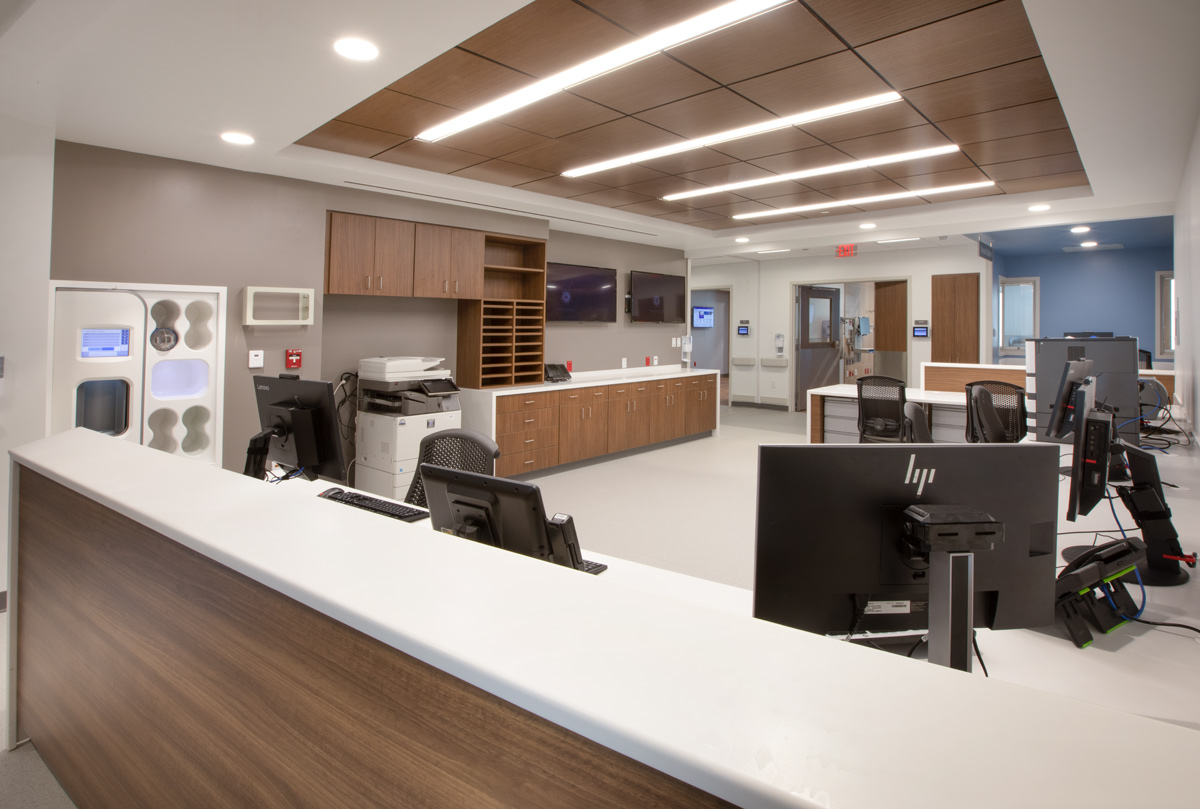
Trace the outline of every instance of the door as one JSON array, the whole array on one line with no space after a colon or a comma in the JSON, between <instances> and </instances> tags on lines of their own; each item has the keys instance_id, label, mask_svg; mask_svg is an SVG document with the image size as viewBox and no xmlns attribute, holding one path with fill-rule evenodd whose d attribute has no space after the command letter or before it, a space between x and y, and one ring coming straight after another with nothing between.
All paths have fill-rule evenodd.
<instances>
[{"instance_id":1,"label":"door","mask_svg":"<svg viewBox=\"0 0 1200 809\"><path fill-rule=\"evenodd\" d=\"M797 295L796 324L796 411L807 410L808 390L840 383L840 353L838 345L840 336L841 290L829 287L801 286Z\"/></svg>"},{"instance_id":2,"label":"door","mask_svg":"<svg viewBox=\"0 0 1200 809\"><path fill-rule=\"evenodd\" d=\"M907 381L908 302L907 297L907 280L874 282L875 305L875 322L872 326L874 337L874 373L889 376Z\"/></svg>"},{"instance_id":3,"label":"door","mask_svg":"<svg viewBox=\"0 0 1200 809\"><path fill-rule=\"evenodd\" d=\"M933 275L932 284L931 361L955 363L979 363L980 322L979 301L979 275L974 273L947 275Z\"/></svg>"}]
</instances>

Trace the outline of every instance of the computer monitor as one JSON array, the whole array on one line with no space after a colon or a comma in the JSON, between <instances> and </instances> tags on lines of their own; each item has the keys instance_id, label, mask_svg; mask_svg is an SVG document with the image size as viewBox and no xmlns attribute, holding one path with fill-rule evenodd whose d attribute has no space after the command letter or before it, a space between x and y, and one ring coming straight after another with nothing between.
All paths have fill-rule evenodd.
<instances>
[{"instance_id":1,"label":"computer monitor","mask_svg":"<svg viewBox=\"0 0 1200 809\"><path fill-rule=\"evenodd\" d=\"M888 445L762 445L759 454L754 603L754 617L819 634L910 632L929 629L930 585L929 564L915 557L902 538L905 510L912 505L961 505L985 512L1003 525L1004 541L994 549L975 553L974 624L999 629L1045 626L1054 622L1058 471L1058 446L1043 444Z\"/></svg>"},{"instance_id":2,"label":"computer monitor","mask_svg":"<svg viewBox=\"0 0 1200 809\"><path fill-rule=\"evenodd\" d=\"M562 514L546 515L539 488L535 484L422 463L420 469L433 529L574 569L597 573L608 567L582 558L572 516Z\"/></svg>"},{"instance_id":3,"label":"computer monitor","mask_svg":"<svg viewBox=\"0 0 1200 809\"><path fill-rule=\"evenodd\" d=\"M294 375L253 376L261 432L250 440L244 473L250 477L266 478L266 463L271 460L295 474L314 480L319 476L340 480L345 480L346 470L332 382L317 380L303 380Z\"/></svg>"},{"instance_id":4,"label":"computer monitor","mask_svg":"<svg viewBox=\"0 0 1200 809\"><path fill-rule=\"evenodd\" d=\"M1070 485L1066 516L1069 521L1075 521L1078 515L1087 515L1105 496L1108 483L1111 448L1113 441L1112 414L1095 410L1095 379L1088 377L1073 386L1069 408L1072 414L1070 430L1074 432L1072 463L1070 469Z\"/></svg>"},{"instance_id":5,"label":"computer monitor","mask_svg":"<svg viewBox=\"0 0 1200 809\"><path fill-rule=\"evenodd\" d=\"M1114 337L1114 332L1082 331L1080 332L1064 332L1063 338L1084 339L1110 338Z\"/></svg>"},{"instance_id":6,"label":"computer monitor","mask_svg":"<svg viewBox=\"0 0 1200 809\"><path fill-rule=\"evenodd\" d=\"M1076 389L1092 375L1093 363L1090 359L1069 361L1065 364L1056 394L1052 402L1050 417L1045 433L1046 438L1063 439L1073 432L1075 420L1074 400ZM1094 400L1094 386L1092 396Z\"/></svg>"}]
</instances>

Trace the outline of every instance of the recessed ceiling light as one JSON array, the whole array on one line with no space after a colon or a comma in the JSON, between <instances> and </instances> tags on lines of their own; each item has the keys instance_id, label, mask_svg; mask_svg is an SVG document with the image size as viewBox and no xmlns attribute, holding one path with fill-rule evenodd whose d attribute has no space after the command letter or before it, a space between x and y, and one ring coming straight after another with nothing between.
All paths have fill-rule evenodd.
<instances>
[{"instance_id":1,"label":"recessed ceiling light","mask_svg":"<svg viewBox=\"0 0 1200 809\"><path fill-rule=\"evenodd\" d=\"M877 225L874 223L863 223L859 225L860 229L868 230L876 228Z\"/></svg>"},{"instance_id":2,"label":"recessed ceiling light","mask_svg":"<svg viewBox=\"0 0 1200 809\"><path fill-rule=\"evenodd\" d=\"M336 52L346 58L357 61L369 61L378 57L379 51L375 45L365 40L357 38L344 38L336 41L333 46Z\"/></svg>"},{"instance_id":3,"label":"recessed ceiling light","mask_svg":"<svg viewBox=\"0 0 1200 809\"><path fill-rule=\"evenodd\" d=\"M1078 234L1090 232L1090 227L1086 226L1078 226L1071 228L1070 232Z\"/></svg>"},{"instance_id":4,"label":"recessed ceiling light","mask_svg":"<svg viewBox=\"0 0 1200 809\"><path fill-rule=\"evenodd\" d=\"M1029 212L1043 212L1049 210L1051 206L1047 204L1036 204L1028 207Z\"/></svg>"},{"instance_id":5,"label":"recessed ceiling light","mask_svg":"<svg viewBox=\"0 0 1200 809\"><path fill-rule=\"evenodd\" d=\"M792 249L774 249L776 250L771 250L757 251L758 254L766 254L775 253L790 252Z\"/></svg>"},{"instance_id":6,"label":"recessed ceiling light","mask_svg":"<svg viewBox=\"0 0 1200 809\"><path fill-rule=\"evenodd\" d=\"M751 240L747 237L739 237L735 239L735 242L740 243L747 243Z\"/></svg>"},{"instance_id":7,"label":"recessed ceiling light","mask_svg":"<svg viewBox=\"0 0 1200 809\"><path fill-rule=\"evenodd\" d=\"M824 208L853 206L864 204L890 201L909 198L929 196L938 194L979 189L996 185L993 180L974 183L917 190L884 195L831 202L825 202L814 205L802 206L735 215L733 219L747 219L817 210ZM829 213L826 209L820 213Z\"/></svg>"},{"instance_id":8,"label":"recessed ceiling light","mask_svg":"<svg viewBox=\"0 0 1200 809\"><path fill-rule=\"evenodd\" d=\"M953 144L945 146L841 163L764 178L728 184L668 195L662 198L669 201L765 185L876 166L931 157L959 151L959 147Z\"/></svg>"},{"instance_id":9,"label":"recessed ceiling light","mask_svg":"<svg viewBox=\"0 0 1200 809\"><path fill-rule=\"evenodd\" d=\"M1080 244L1081 247L1095 247L1099 244L1094 241L1087 241Z\"/></svg>"},{"instance_id":10,"label":"recessed ceiling light","mask_svg":"<svg viewBox=\"0 0 1200 809\"><path fill-rule=\"evenodd\" d=\"M903 238L884 240L880 240L875 243L879 244L887 244L905 242L916 241L920 240L920 237L909 237L907 238Z\"/></svg>"},{"instance_id":11,"label":"recessed ceiling light","mask_svg":"<svg viewBox=\"0 0 1200 809\"><path fill-rule=\"evenodd\" d=\"M251 136L243 133L235 132L226 132L221 135L222 140L232 144L241 145L249 145L254 143L255 139Z\"/></svg>"},{"instance_id":12,"label":"recessed ceiling light","mask_svg":"<svg viewBox=\"0 0 1200 809\"><path fill-rule=\"evenodd\" d=\"M610 169L654 159L788 127L893 103L900 101L901 97L898 93L890 92L810 111L783 118L773 119L737 129L725 131L675 143L670 145L575 168L563 172L563 176L579 177ZM713 193L706 188L703 193Z\"/></svg>"},{"instance_id":13,"label":"recessed ceiling light","mask_svg":"<svg viewBox=\"0 0 1200 809\"><path fill-rule=\"evenodd\" d=\"M469 111L418 134L416 139L433 142L523 107L555 93L637 61L650 55L735 24L787 3L792 0L735 0L673 26L666 28L549 77Z\"/></svg>"}]
</instances>

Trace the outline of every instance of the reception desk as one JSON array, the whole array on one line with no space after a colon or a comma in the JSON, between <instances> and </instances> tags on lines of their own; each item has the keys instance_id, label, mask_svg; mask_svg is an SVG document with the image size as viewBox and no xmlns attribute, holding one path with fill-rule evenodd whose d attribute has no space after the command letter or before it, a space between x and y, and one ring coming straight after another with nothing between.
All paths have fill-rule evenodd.
<instances>
[{"instance_id":1,"label":"reception desk","mask_svg":"<svg viewBox=\"0 0 1200 809\"><path fill-rule=\"evenodd\" d=\"M839 384L808 390L809 404L807 415L807 427L810 443L858 443L857 417L858 413L857 386L853 384ZM906 401L923 404L930 418L930 428L935 442L962 443L965 439L966 413L966 393L905 387Z\"/></svg>"},{"instance_id":2,"label":"reception desk","mask_svg":"<svg viewBox=\"0 0 1200 809\"><path fill-rule=\"evenodd\" d=\"M271 485L79 429L15 449L10 636L14 643L9 745L28 735L64 788L80 807L572 807L986 807L1094 805L1189 806L1194 793L1183 778L1106 776L1116 746L1163 773L1186 773L1200 754L1200 732L823 638L693 603L685 593L656 593L621 581L623 574L590 576L314 498L311 486Z\"/></svg>"}]
</instances>

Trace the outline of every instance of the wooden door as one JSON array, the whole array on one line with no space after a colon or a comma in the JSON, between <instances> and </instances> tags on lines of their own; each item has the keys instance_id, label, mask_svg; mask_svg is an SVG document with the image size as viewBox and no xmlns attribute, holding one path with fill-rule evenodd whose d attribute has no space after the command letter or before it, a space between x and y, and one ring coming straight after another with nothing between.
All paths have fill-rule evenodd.
<instances>
[{"instance_id":1,"label":"wooden door","mask_svg":"<svg viewBox=\"0 0 1200 809\"><path fill-rule=\"evenodd\" d=\"M968 363L978 363L980 338L979 277L977 273L934 275L932 281L931 362Z\"/></svg>"},{"instance_id":2,"label":"wooden door","mask_svg":"<svg viewBox=\"0 0 1200 809\"><path fill-rule=\"evenodd\" d=\"M379 295L412 297L413 292L415 223L392 219L380 218L375 220L374 249L374 275L376 282L373 286L373 294Z\"/></svg>"},{"instance_id":3,"label":"wooden door","mask_svg":"<svg viewBox=\"0 0 1200 809\"><path fill-rule=\"evenodd\" d=\"M907 281L874 282L875 302L875 323L873 327L875 340L874 347L876 351L907 352L907 326L908 318L907 295Z\"/></svg>"},{"instance_id":4,"label":"wooden door","mask_svg":"<svg viewBox=\"0 0 1200 809\"><path fill-rule=\"evenodd\" d=\"M450 288L453 260L454 228L422 224L415 225L414 277L413 296L418 297L447 298L451 297Z\"/></svg>"},{"instance_id":5,"label":"wooden door","mask_svg":"<svg viewBox=\"0 0 1200 809\"><path fill-rule=\"evenodd\" d=\"M326 284L326 294L371 294L376 284L374 277L374 267L376 243L376 226L374 217L335 212L330 212Z\"/></svg>"}]
</instances>

